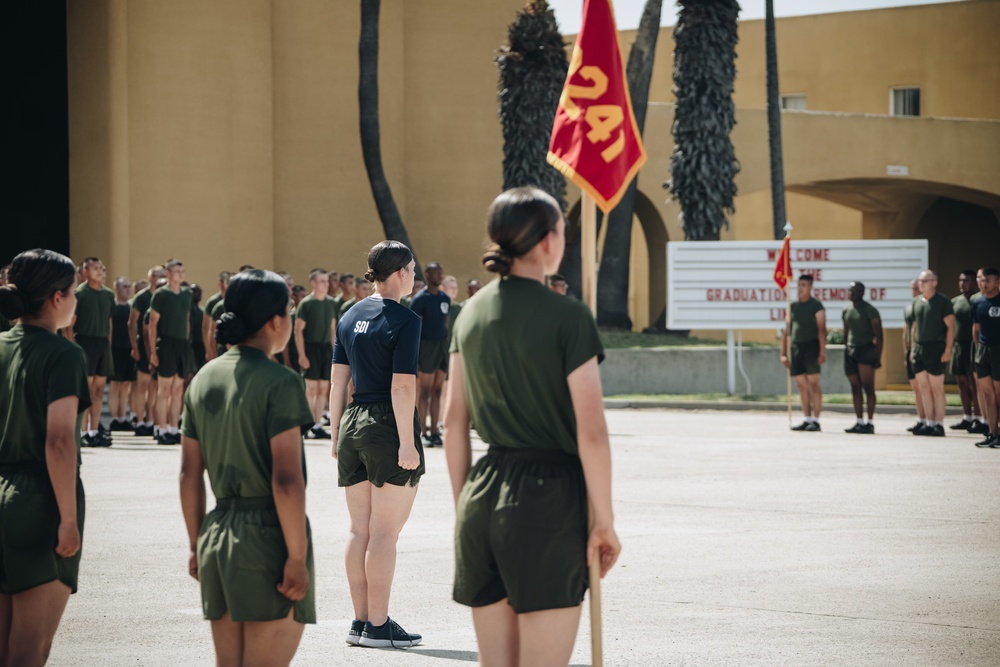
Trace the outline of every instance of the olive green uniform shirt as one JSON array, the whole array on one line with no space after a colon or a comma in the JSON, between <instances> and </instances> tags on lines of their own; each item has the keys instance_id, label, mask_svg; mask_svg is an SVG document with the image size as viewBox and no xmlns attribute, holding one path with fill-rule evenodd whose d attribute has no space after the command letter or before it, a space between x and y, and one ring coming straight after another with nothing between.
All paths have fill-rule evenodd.
<instances>
[{"instance_id":1,"label":"olive green uniform shirt","mask_svg":"<svg viewBox=\"0 0 1000 667\"><path fill-rule=\"evenodd\" d=\"M852 348L875 343L875 334L872 321L881 317L878 310L868 302L862 300L857 307L852 301L842 310L842 318L844 327L847 331L847 345Z\"/></svg>"},{"instance_id":2,"label":"olive green uniform shirt","mask_svg":"<svg viewBox=\"0 0 1000 667\"><path fill-rule=\"evenodd\" d=\"M148 288L144 288L135 295L130 301L132 309L137 311L139 315L137 322L137 343L141 349L142 343L143 324L148 321L145 317L148 311L153 293Z\"/></svg>"},{"instance_id":3,"label":"olive green uniform shirt","mask_svg":"<svg viewBox=\"0 0 1000 667\"><path fill-rule=\"evenodd\" d=\"M78 417L75 431L79 458L79 434L82 415L91 404L90 392L87 380L87 363L84 351L77 345L42 328L18 324L9 331L0 335L0 465L12 465L30 462L45 465L46 459L45 450L48 406L58 400L70 396L78 397Z\"/></svg>"},{"instance_id":4,"label":"olive green uniform shirt","mask_svg":"<svg viewBox=\"0 0 1000 667\"><path fill-rule=\"evenodd\" d=\"M201 348L204 346L202 334L202 326L205 313L200 306L192 304L190 315L190 329L189 337L194 347Z\"/></svg>"},{"instance_id":5,"label":"olive green uniform shirt","mask_svg":"<svg viewBox=\"0 0 1000 667\"><path fill-rule=\"evenodd\" d=\"M966 343L970 343L972 339L972 329L973 323L972 318L971 299L967 299L962 293L951 300L955 319L955 331L954 338L956 342Z\"/></svg>"},{"instance_id":6,"label":"olive green uniform shirt","mask_svg":"<svg viewBox=\"0 0 1000 667\"><path fill-rule=\"evenodd\" d=\"M944 318L954 314L952 301L938 291L929 301L917 296L913 303L913 315L915 323L916 343L941 342L946 342L947 328L944 323Z\"/></svg>"},{"instance_id":7,"label":"olive green uniform shirt","mask_svg":"<svg viewBox=\"0 0 1000 667\"><path fill-rule=\"evenodd\" d=\"M187 288L182 287L179 293L174 293L166 286L153 293L150 303L150 310L157 312L160 316L158 323L158 335L184 340L189 337L189 323L193 297L191 291Z\"/></svg>"},{"instance_id":8,"label":"olive green uniform shirt","mask_svg":"<svg viewBox=\"0 0 1000 667\"><path fill-rule=\"evenodd\" d=\"M594 319L585 305L552 292L544 285L534 280L512 276L491 282L466 304L456 324L450 351L462 353L462 370L470 416L480 437L489 444L503 447L558 450L578 454L576 422L566 376L595 356L603 360L603 348Z\"/></svg>"},{"instance_id":9,"label":"olive green uniform shirt","mask_svg":"<svg viewBox=\"0 0 1000 667\"><path fill-rule=\"evenodd\" d=\"M183 435L198 440L213 492L217 498L272 496L272 465L271 438L290 429L313 424L313 417L306 398L304 381L296 372L268 359L263 351L252 347L236 345L204 366L193 379L185 394L184 405ZM305 459L303 450L303 473L305 473Z\"/></svg>"},{"instance_id":10,"label":"olive green uniform shirt","mask_svg":"<svg viewBox=\"0 0 1000 667\"><path fill-rule=\"evenodd\" d=\"M330 343L332 322L339 316L338 304L336 299L328 297L322 300L317 299L310 293L299 304L297 311L297 319L305 323L303 331L303 342L307 344L316 343Z\"/></svg>"},{"instance_id":11,"label":"olive green uniform shirt","mask_svg":"<svg viewBox=\"0 0 1000 667\"><path fill-rule=\"evenodd\" d=\"M131 343L129 338L128 323L131 310L131 306L127 303L119 303L115 302L112 318L113 323L112 332L112 347L118 349L131 349Z\"/></svg>"},{"instance_id":12,"label":"olive green uniform shirt","mask_svg":"<svg viewBox=\"0 0 1000 667\"><path fill-rule=\"evenodd\" d=\"M791 304L791 318L790 341L794 343L803 343L818 340L819 336L818 324L816 317L817 313L824 310L823 304L811 296L807 301L796 301Z\"/></svg>"},{"instance_id":13,"label":"olive green uniform shirt","mask_svg":"<svg viewBox=\"0 0 1000 667\"><path fill-rule=\"evenodd\" d=\"M221 292L217 292L208 298L205 303L204 310L205 313L210 315L213 311L216 304L221 301L224 300L224 296Z\"/></svg>"},{"instance_id":14,"label":"olive green uniform shirt","mask_svg":"<svg viewBox=\"0 0 1000 667\"><path fill-rule=\"evenodd\" d=\"M75 330L78 335L92 337L109 337L111 333L111 319L116 301L114 292L108 288L103 286L96 290L91 288L86 282L76 288L77 300Z\"/></svg>"}]
</instances>

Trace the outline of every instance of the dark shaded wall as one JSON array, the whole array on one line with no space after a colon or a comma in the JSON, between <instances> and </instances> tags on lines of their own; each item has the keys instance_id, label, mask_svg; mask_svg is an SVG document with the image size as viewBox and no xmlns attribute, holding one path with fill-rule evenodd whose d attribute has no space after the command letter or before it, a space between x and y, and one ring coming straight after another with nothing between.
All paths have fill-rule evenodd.
<instances>
[{"instance_id":1,"label":"dark shaded wall","mask_svg":"<svg viewBox=\"0 0 1000 667\"><path fill-rule=\"evenodd\" d=\"M1000 224L991 210L974 204L942 197L929 207L916 227L913 238L928 238L930 268L939 275L938 290L951 297L957 294L959 273L966 268L975 270L984 266L996 266L1000 261Z\"/></svg>"},{"instance_id":2,"label":"dark shaded wall","mask_svg":"<svg viewBox=\"0 0 1000 667\"><path fill-rule=\"evenodd\" d=\"M3 98L1 151L3 188L0 197L0 265L7 264L18 252L35 247L44 247L69 254L69 201L66 1L32 0L28 2L6 2L0 33L2 59L0 84Z\"/></svg>"}]
</instances>

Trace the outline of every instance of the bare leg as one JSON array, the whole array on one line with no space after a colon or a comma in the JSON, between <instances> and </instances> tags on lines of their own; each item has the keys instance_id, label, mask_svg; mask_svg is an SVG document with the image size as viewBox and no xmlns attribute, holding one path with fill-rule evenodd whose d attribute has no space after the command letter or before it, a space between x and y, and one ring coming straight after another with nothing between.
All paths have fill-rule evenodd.
<instances>
[{"instance_id":1,"label":"bare leg","mask_svg":"<svg viewBox=\"0 0 1000 667\"><path fill-rule=\"evenodd\" d=\"M926 421L926 413L920 384L914 379L908 380L914 393L915 403L917 413L919 421Z\"/></svg>"},{"instance_id":2,"label":"bare leg","mask_svg":"<svg viewBox=\"0 0 1000 667\"><path fill-rule=\"evenodd\" d=\"M323 412L329 406L330 384L330 380L317 380L316 403L314 410L314 415L316 423L321 423Z\"/></svg>"},{"instance_id":3,"label":"bare leg","mask_svg":"<svg viewBox=\"0 0 1000 667\"><path fill-rule=\"evenodd\" d=\"M918 372L915 378L918 388L918 396L924 408L924 416L927 421L933 421L934 409L934 398L929 373L925 371Z\"/></svg>"},{"instance_id":4,"label":"bare leg","mask_svg":"<svg viewBox=\"0 0 1000 667\"><path fill-rule=\"evenodd\" d=\"M859 421L862 417L863 411L863 403L862 386L859 374L857 374L847 376L851 386L853 404L856 417Z\"/></svg>"},{"instance_id":5,"label":"bare leg","mask_svg":"<svg viewBox=\"0 0 1000 667\"><path fill-rule=\"evenodd\" d=\"M984 404L987 422L991 434L998 434L998 411L999 413L997 398L997 384L989 376L978 379L979 388L984 398Z\"/></svg>"},{"instance_id":6,"label":"bare leg","mask_svg":"<svg viewBox=\"0 0 1000 667\"><path fill-rule=\"evenodd\" d=\"M294 607L285 619L266 622L243 622L243 667L262 667L276 665L289 665L296 652L304 630L305 625L294 620Z\"/></svg>"},{"instance_id":7,"label":"bare leg","mask_svg":"<svg viewBox=\"0 0 1000 667\"><path fill-rule=\"evenodd\" d=\"M867 365L859 365L859 378L866 397L867 407L867 415L869 422L873 419L876 407L875 376L875 368ZM860 418L860 410L858 415Z\"/></svg>"},{"instance_id":8,"label":"bare leg","mask_svg":"<svg viewBox=\"0 0 1000 667\"><path fill-rule=\"evenodd\" d=\"M146 373L138 372L136 381L132 383L132 391L130 401L133 410L139 423L150 421L150 416L146 409L147 403L146 397L150 380L150 375Z\"/></svg>"},{"instance_id":9,"label":"bare leg","mask_svg":"<svg viewBox=\"0 0 1000 667\"><path fill-rule=\"evenodd\" d=\"M421 434L425 435L429 435L433 426L428 427L428 416L430 412L431 395L433 388L435 375L432 373L427 373L419 372L419 383L418 410Z\"/></svg>"},{"instance_id":10,"label":"bare leg","mask_svg":"<svg viewBox=\"0 0 1000 667\"><path fill-rule=\"evenodd\" d=\"M88 412L89 424L90 430L97 430L100 423L100 418L104 400L103 396L107 378L102 376L90 376L88 380L91 398L91 405Z\"/></svg>"},{"instance_id":11,"label":"bare leg","mask_svg":"<svg viewBox=\"0 0 1000 667\"><path fill-rule=\"evenodd\" d=\"M369 541L369 527L371 519L371 492L373 487L370 482L365 481L345 488L350 521L349 534L345 551L345 567L356 620L368 621L368 585L365 564Z\"/></svg>"},{"instance_id":12,"label":"bare leg","mask_svg":"<svg viewBox=\"0 0 1000 667\"><path fill-rule=\"evenodd\" d=\"M114 420L119 418L119 411L123 399L122 392L122 386L124 383L112 381L110 385L110 389L108 399L109 411L112 419Z\"/></svg>"},{"instance_id":13,"label":"bare leg","mask_svg":"<svg viewBox=\"0 0 1000 667\"><path fill-rule=\"evenodd\" d=\"M430 397L429 411L430 419L430 429L431 433L439 433L438 425L441 420L441 406L442 390L446 375L444 371L438 370L433 376L433 383L431 388Z\"/></svg>"},{"instance_id":14,"label":"bare leg","mask_svg":"<svg viewBox=\"0 0 1000 667\"><path fill-rule=\"evenodd\" d=\"M506 598L496 603L471 609L476 633L480 667L518 667L519 642L518 619Z\"/></svg>"},{"instance_id":15,"label":"bare leg","mask_svg":"<svg viewBox=\"0 0 1000 667\"><path fill-rule=\"evenodd\" d=\"M822 404L822 392L820 384L821 375L818 373L806 376L809 387L809 393L812 406L812 416L818 420L820 416Z\"/></svg>"},{"instance_id":16,"label":"bare leg","mask_svg":"<svg viewBox=\"0 0 1000 667\"><path fill-rule=\"evenodd\" d=\"M568 608L547 610L522 614L518 614L519 638L519 667L548 667L558 665L568 665L575 641L581 615L582 606Z\"/></svg>"},{"instance_id":17,"label":"bare leg","mask_svg":"<svg viewBox=\"0 0 1000 667\"><path fill-rule=\"evenodd\" d=\"M320 384L320 380L310 380L305 380L306 388L307 400L313 415L314 423L321 423L323 409L322 404L326 396L319 391Z\"/></svg>"},{"instance_id":18,"label":"bare leg","mask_svg":"<svg viewBox=\"0 0 1000 667\"><path fill-rule=\"evenodd\" d=\"M961 404L963 409L963 415L972 415L973 411L974 397L976 393L973 378L969 375L957 375L956 378L959 390Z\"/></svg>"},{"instance_id":19,"label":"bare leg","mask_svg":"<svg viewBox=\"0 0 1000 667\"><path fill-rule=\"evenodd\" d=\"M151 378L148 384L146 395L146 410L147 420L157 424L157 417L155 409L158 395L158 387L159 381Z\"/></svg>"},{"instance_id":20,"label":"bare leg","mask_svg":"<svg viewBox=\"0 0 1000 667\"><path fill-rule=\"evenodd\" d=\"M936 422L941 422L944 418L946 401L944 387L944 373L937 375L929 375L929 380L933 401L933 411L929 417Z\"/></svg>"},{"instance_id":21,"label":"bare leg","mask_svg":"<svg viewBox=\"0 0 1000 667\"><path fill-rule=\"evenodd\" d=\"M185 384L184 378L179 374L170 379L170 398L168 418L168 422L171 427L177 427L179 423L179 419L182 407Z\"/></svg>"},{"instance_id":22,"label":"bare leg","mask_svg":"<svg viewBox=\"0 0 1000 667\"><path fill-rule=\"evenodd\" d=\"M70 595L70 588L61 582L53 581L9 597L9 632L3 638L4 646L0 647L0 653L6 653L7 660L6 664L13 667L22 665L39 666L44 665L47 660L58 625Z\"/></svg>"},{"instance_id":23,"label":"bare leg","mask_svg":"<svg viewBox=\"0 0 1000 667\"><path fill-rule=\"evenodd\" d=\"M994 435L1000 435L1000 381L996 380L992 380L993 394L992 404L995 416L992 425Z\"/></svg>"},{"instance_id":24,"label":"bare leg","mask_svg":"<svg viewBox=\"0 0 1000 667\"><path fill-rule=\"evenodd\" d=\"M417 490L416 486L398 486L386 484L381 488L373 487L371 495L371 518L369 526L370 534L365 566L368 589L368 600L369 622L376 626L381 626L386 622L390 595L396 560L396 546L399 534L409 515Z\"/></svg>"},{"instance_id":25,"label":"bare leg","mask_svg":"<svg viewBox=\"0 0 1000 667\"><path fill-rule=\"evenodd\" d=\"M232 621L227 611L220 619L211 621L211 629L216 655L216 667L242 667L244 650L243 633L242 623Z\"/></svg>"},{"instance_id":26,"label":"bare leg","mask_svg":"<svg viewBox=\"0 0 1000 667\"><path fill-rule=\"evenodd\" d=\"M806 375L801 374L794 377L798 389L803 415L808 418L812 416L811 411L810 391Z\"/></svg>"}]
</instances>

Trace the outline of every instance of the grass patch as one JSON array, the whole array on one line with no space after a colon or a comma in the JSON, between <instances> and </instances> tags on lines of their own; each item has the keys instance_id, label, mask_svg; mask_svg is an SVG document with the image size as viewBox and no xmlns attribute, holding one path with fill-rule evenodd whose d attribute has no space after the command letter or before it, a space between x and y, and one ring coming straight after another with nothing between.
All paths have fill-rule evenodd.
<instances>
[{"instance_id":1,"label":"grass patch","mask_svg":"<svg viewBox=\"0 0 1000 667\"><path fill-rule=\"evenodd\" d=\"M755 394L747 395L741 394L731 395L724 393L700 393L698 394L629 394L608 396L604 398L613 399L673 401L718 401L739 403L740 402L785 402L786 394L775 394L763 395ZM877 400L879 405L897 405L910 406L915 405L913 394L909 392L884 391L877 394ZM824 394L823 399L824 404L852 404L852 394ZM948 407L961 407L960 397L955 394L946 394L946 403ZM797 394L793 393L793 407L798 406L799 402Z\"/></svg>"},{"instance_id":2,"label":"grass patch","mask_svg":"<svg viewBox=\"0 0 1000 667\"><path fill-rule=\"evenodd\" d=\"M606 349L658 348L684 346L717 347L723 347L727 344L725 340L718 340L702 339L671 333L638 333L629 331L601 328L600 333L601 339ZM743 347L775 347L775 345L743 342Z\"/></svg>"}]
</instances>

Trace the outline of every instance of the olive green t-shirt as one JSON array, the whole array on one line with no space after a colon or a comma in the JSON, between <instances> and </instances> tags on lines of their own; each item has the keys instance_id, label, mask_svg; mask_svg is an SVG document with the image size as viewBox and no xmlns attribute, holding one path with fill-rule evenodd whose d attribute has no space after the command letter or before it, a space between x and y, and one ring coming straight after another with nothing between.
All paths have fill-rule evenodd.
<instances>
[{"instance_id":1,"label":"olive green t-shirt","mask_svg":"<svg viewBox=\"0 0 1000 667\"><path fill-rule=\"evenodd\" d=\"M303 340L305 344L316 343L330 343L332 322L338 317L338 304L336 299L328 297L322 300L317 299L310 293L299 304L297 311L297 319L305 323L303 331Z\"/></svg>"},{"instance_id":2,"label":"olive green t-shirt","mask_svg":"<svg viewBox=\"0 0 1000 667\"><path fill-rule=\"evenodd\" d=\"M347 312L357 301L355 298L353 298L346 301L342 301L338 303L337 310L335 315L335 319L339 320L343 314Z\"/></svg>"},{"instance_id":3,"label":"olive green t-shirt","mask_svg":"<svg viewBox=\"0 0 1000 667\"><path fill-rule=\"evenodd\" d=\"M875 335L872 321L881 317L878 310L868 302L863 300L857 307L852 301L842 310L842 318L844 327L847 331L847 346L856 347L874 343Z\"/></svg>"},{"instance_id":4,"label":"olive green t-shirt","mask_svg":"<svg viewBox=\"0 0 1000 667\"><path fill-rule=\"evenodd\" d=\"M791 304L791 319L790 340L794 343L800 343L818 340L819 334L816 314L824 309L823 303L811 296L807 301L796 301Z\"/></svg>"},{"instance_id":5,"label":"olive green t-shirt","mask_svg":"<svg viewBox=\"0 0 1000 667\"><path fill-rule=\"evenodd\" d=\"M136 338L141 346L142 334L142 324L146 321L145 316L149 308L151 299L153 294L148 288L145 288L134 295L130 302L132 309L138 312L137 329Z\"/></svg>"},{"instance_id":6,"label":"olive green t-shirt","mask_svg":"<svg viewBox=\"0 0 1000 667\"><path fill-rule=\"evenodd\" d=\"M211 316L214 321L218 321L225 312L225 303L224 299L218 301L214 306L211 311Z\"/></svg>"},{"instance_id":7,"label":"olive green t-shirt","mask_svg":"<svg viewBox=\"0 0 1000 667\"><path fill-rule=\"evenodd\" d=\"M929 301L917 296L913 303L913 315L915 323L916 343L942 342L946 340L947 329L944 323L944 318L949 315L954 315L952 301L938 291Z\"/></svg>"},{"instance_id":8,"label":"olive green t-shirt","mask_svg":"<svg viewBox=\"0 0 1000 667\"><path fill-rule=\"evenodd\" d=\"M127 303L119 303L115 302L112 318L112 347L118 349L130 349L131 345L128 328L128 324L131 311L131 306Z\"/></svg>"},{"instance_id":9,"label":"olive green t-shirt","mask_svg":"<svg viewBox=\"0 0 1000 667\"><path fill-rule=\"evenodd\" d=\"M202 333L202 327L204 316L204 312L200 306L193 304L190 313L190 324L189 337L194 348L204 348L204 343Z\"/></svg>"},{"instance_id":10,"label":"olive green t-shirt","mask_svg":"<svg viewBox=\"0 0 1000 667\"><path fill-rule=\"evenodd\" d=\"M79 453L79 434L82 415L91 404L90 393L87 380L87 363L84 351L77 345L42 328L18 324L9 331L0 335L0 466L30 462L46 464L45 448L48 406L58 400L70 396L78 397L78 417L75 431Z\"/></svg>"},{"instance_id":11,"label":"olive green t-shirt","mask_svg":"<svg viewBox=\"0 0 1000 667\"><path fill-rule=\"evenodd\" d=\"M210 315L213 311L216 304L224 299L224 295L219 291L208 298L205 303L204 310L205 313Z\"/></svg>"},{"instance_id":12,"label":"olive green t-shirt","mask_svg":"<svg viewBox=\"0 0 1000 667\"><path fill-rule=\"evenodd\" d=\"M972 339L972 316L971 299L967 299L962 293L951 300L955 319L955 332L954 336L956 342L970 343Z\"/></svg>"},{"instance_id":13,"label":"olive green t-shirt","mask_svg":"<svg viewBox=\"0 0 1000 667\"><path fill-rule=\"evenodd\" d=\"M103 286L96 290L91 288L86 282L77 287L76 294L77 300L75 330L77 335L93 337L108 337L111 333L111 319L116 301L114 292L108 288Z\"/></svg>"},{"instance_id":14,"label":"olive green t-shirt","mask_svg":"<svg viewBox=\"0 0 1000 667\"><path fill-rule=\"evenodd\" d=\"M272 465L271 438L290 429L313 424L313 417L306 398L304 381L296 372L268 359L263 350L238 344L204 366L193 379L185 394L182 432L185 436L198 440L212 489L216 498L272 496ZM305 459L303 450L303 471L305 475Z\"/></svg>"},{"instance_id":15,"label":"olive green t-shirt","mask_svg":"<svg viewBox=\"0 0 1000 667\"><path fill-rule=\"evenodd\" d=\"M576 425L567 376L593 357L603 358L603 348L593 316L583 303L554 293L538 281L513 276L492 281L466 304L456 324L450 349L463 355L463 376L470 416L480 437L489 444L503 447L560 450L574 454L578 453Z\"/></svg>"},{"instance_id":16,"label":"olive green t-shirt","mask_svg":"<svg viewBox=\"0 0 1000 667\"><path fill-rule=\"evenodd\" d=\"M189 334L188 330L193 297L191 291L187 288L182 287L178 293L174 293L167 287L163 287L154 293L150 302L150 310L159 313L158 330L158 335L179 339L187 339Z\"/></svg>"}]
</instances>

